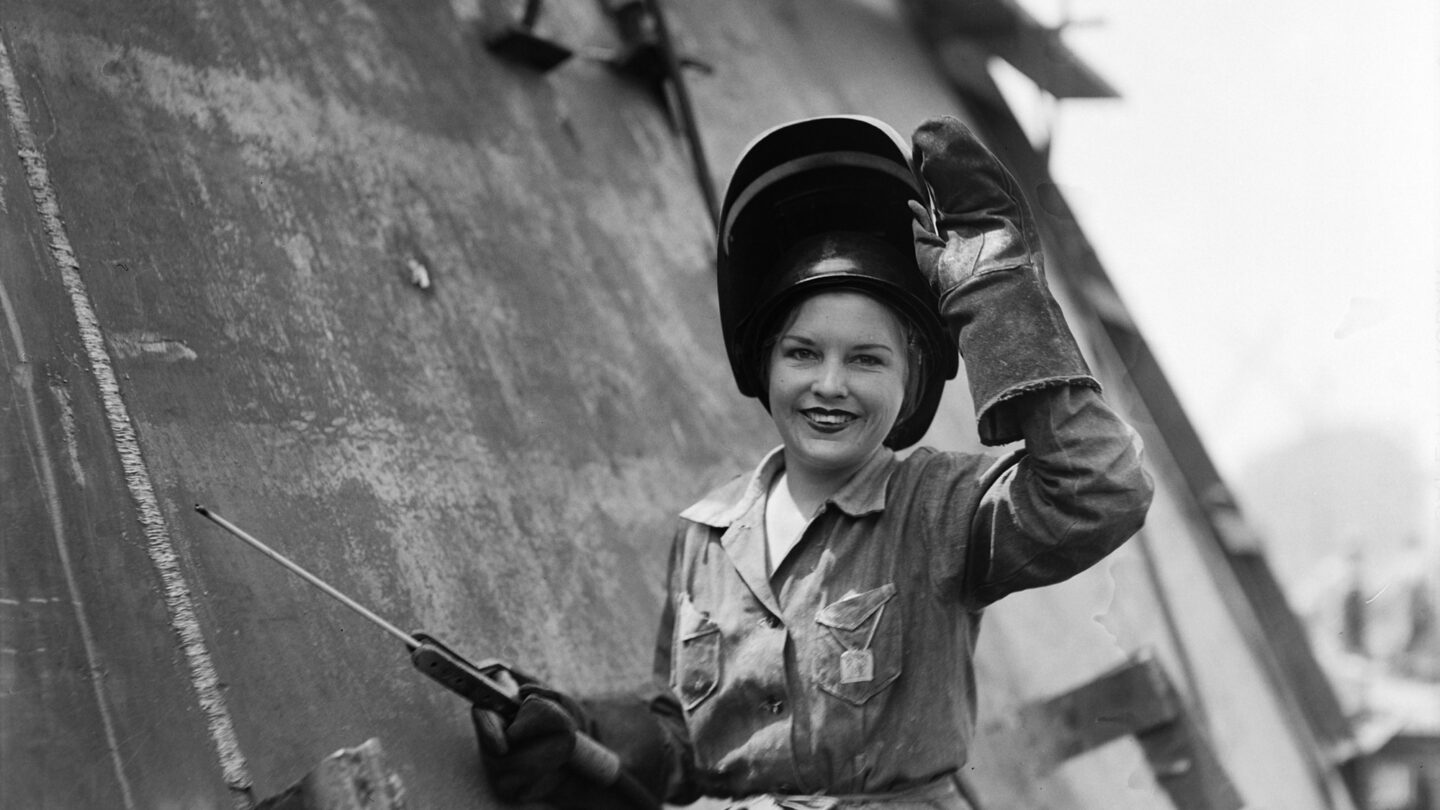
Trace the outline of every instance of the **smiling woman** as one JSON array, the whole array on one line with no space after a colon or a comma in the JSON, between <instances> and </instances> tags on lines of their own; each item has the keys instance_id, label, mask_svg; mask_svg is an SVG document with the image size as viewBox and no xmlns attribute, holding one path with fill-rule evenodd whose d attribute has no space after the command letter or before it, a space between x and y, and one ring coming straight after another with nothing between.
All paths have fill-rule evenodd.
<instances>
[{"instance_id":1,"label":"smiling woman","mask_svg":"<svg viewBox=\"0 0 1440 810\"><path fill-rule=\"evenodd\" d=\"M765 340L767 405L784 445L785 468L770 485L766 507L767 568L773 573L800 538L809 516L817 512L826 497L850 479L880 448L903 411L909 381L919 378L918 362L912 365L907 348L907 327L902 316L862 292L842 290L820 292L794 306L774 336Z\"/></svg>"},{"instance_id":2,"label":"smiling woman","mask_svg":"<svg viewBox=\"0 0 1440 810\"><path fill-rule=\"evenodd\" d=\"M940 373L947 379L955 374L953 363L925 362L925 356L936 347L953 356L947 331L933 313L934 307L927 290L917 285L913 256L904 255L880 239L857 231L830 231L802 240L774 264L781 271L772 274L772 281L759 289L757 310L747 319L754 327L740 333L740 340L752 343L759 397L769 409L769 376L773 367L775 343L793 326L804 296L817 290L850 288L881 300L902 333L891 348L894 360L903 370L904 393L903 406L896 419L897 435L883 437L895 442L908 433L903 427L918 412L927 388L926 379ZM916 322L917 311L925 329ZM924 303L915 306L917 297Z\"/></svg>"},{"instance_id":3,"label":"smiling woman","mask_svg":"<svg viewBox=\"0 0 1440 810\"><path fill-rule=\"evenodd\" d=\"M1038 241L1013 179L956 119L933 119L916 131L913 170L898 134L873 119L842 117L805 120L764 133L744 153L728 191L720 223L719 284L722 324L738 388L767 407L783 442L750 471L707 495L679 515L652 686L628 696L583 701L527 686L519 714L507 727L480 712L476 727L497 787L520 799L545 799L561 808L605 806L559 772L579 730L616 749L623 767L668 803L687 803L702 795L739 798L732 808L970 809L956 775L967 760L975 726L974 651L983 607L1012 592L1059 582L1097 562L1140 528L1152 493L1135 434L1105 404L1040 273ZM996 477L988 455L919 448L902 458L895 453L918 442L934 419L944 384L958 372L957 346L964 353L982 440L993 445L1024 439L1027 454Z\"/></svg>"},{"instance_id":4,"label":"smiling woman","mask_svg":"<svg viewBox=\"0 0 1440 810\"><path fill-rule=\"evenodd\" d=\"M908 374L903 327L898 316L876 300L856 291L821 292L799 304L772 346L767 385L769 410L784 444L787 484L805 514L812 513L826 497L854 474L879 449L900 414Z\"/></svg>"}]
</instances>

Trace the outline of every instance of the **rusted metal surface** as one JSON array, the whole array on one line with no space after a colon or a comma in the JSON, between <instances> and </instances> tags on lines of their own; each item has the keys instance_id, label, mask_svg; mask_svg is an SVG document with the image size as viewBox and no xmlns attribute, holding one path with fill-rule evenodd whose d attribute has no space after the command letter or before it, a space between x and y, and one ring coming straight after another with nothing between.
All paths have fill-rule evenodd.
<instances>
[{"instance_id":1,"label":"rusted metal surface","mask_svg":"<svg viewBox=\"0 0 1440 810\"><path fill-rule=\"evenodd\" d=\"M584 55L619 43L597 4L549 3L538 27L579 54L544 75L490 54L475 28L484 11L515 14L519 4L315 0L288 4L143 2L112 8L74 0L11 0L0 11L0 30L26 132L11 111L0 129L0 358L0 485L0 772L0 805L231 808L280 791L329 750L378 736L414 807L491 806L463 705L411 670L401 646L202 521L190 507L203 501L401 627L428 630L470 658L502 657L564 689L612 689L646 677L673 514L711 485L747 467L776 439L761 408L734 393L715 312L709 221L684 144L650 91ZM960 109L894 3L793 0L781 3L670 3L676 48L714 66L689 87L718 184L744 143L765 127L810 114L866 112L907 130L932 113ZM982 640L982 711L995 715L1093 676L1145 645L1170 661L1176 645L1234 638L1212 587L1186 582L1193 616L1177 630L1156 619L1156 583L1129 549L1091 576L997 609ZM1041 784L1050 806L1138 807L1131 774L1146 767L1143 751L1105 746L1103 763L1077 774L1064 765ZM1207 699L1249 714L1284 762L1294 749L1242 647L1227 652L1225 674L1200 673ZM1151 524L1174 544L1162 575L1178 581L1204 575L1184 510L1164 492ZM964 384L953 384L928 443L976 447ZM1022 795L996 749L975 763L995 807Z\"/></svg>"},{"instance_id":2,"label":"rusted metal surface","mask_svg":"<svg viewBox=\"0 0 1440 810\"><path fill-rule=\"evenodd\" d=\"M407 806L402 782L388 767L380 741L372 738L358 746L342 749L325 758L299 781L279 794L260 801L255 810L404 810Z\"/></svg>"},{"instance_id":3,"label":"rusted metal surface","mask_svg":"<svg viewBox=\"0 0 1440 810\"><path fill-rule=\"evenodd\" d=\"M668 188L688 189L685 162L652 109L616 119L597 103L631 93L599 69L561 93L486 59L445 8L324 8L201 12L179 7L157 16L77 17L61 6L7 7L5 33L66 226L158 498L162 528L178 552L184 584L198 599L206 647L229 683L222 698L260 796L294 778L293 768L343 740L381 731L423 775L421 795L442 807L483 794L462 707L411 673L401 650L212 536L184 507L196 499L214 503L398 620L441 634L474 653L515 658L559 684L604 686L639 678L645 669L671 514L725 461L760 419L736 415L705 329L709 321L708 235L702 223L657 203ZM176 661L172 634L184 628L154 603L157 573L140 557L125 582L88 589L90 612L113 615L117 604L151 600L151 617L134 628L165 654L127 666L139 684L161 672L179 682L146 696L195 716L203 673ZM115 547L139 533L107 417L90 413L96 446L78 455L87 479L106 487L114 525L77 532L87 545ZM181 757L142 755L132 736L117 734L121 773L168 775ZM192 779L214 783L219 747L202 736L173 743L196 753ZM417 252L431 263L435 291L427 296L399 279ZM178 794L167 785L134 789L138 806L158 806ZM76 336L75 312L57 300L50 322ZM92 361L81 352L74 373L84 386ZM98 408L106 398L85 390L71 397ZM568 101L588 119L566 126ZM223 786L203 803L225 803Z\"/></svg>"}]
</instances>

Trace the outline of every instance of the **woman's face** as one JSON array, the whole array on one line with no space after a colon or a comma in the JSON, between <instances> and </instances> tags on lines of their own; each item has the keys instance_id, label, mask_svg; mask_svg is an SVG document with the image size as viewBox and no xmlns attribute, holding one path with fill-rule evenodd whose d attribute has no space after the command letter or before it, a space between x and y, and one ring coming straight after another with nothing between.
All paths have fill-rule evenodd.
<instances>
[{"instance_id":1,"label":"woman's face","mask_svg":"<svg viewBox=\"0 0 1440 810\"><path fill-rule=\"evenodd\" d=\"M850 291L822 292L802 301L779 332L769 355L768 388L770 411L785 444L786 463L790 473L818 476L841 484L874 454L892 429L903 403L907 370L905 332L899 317L884 305L866 295Z\"/></svg>"}]
</instances>

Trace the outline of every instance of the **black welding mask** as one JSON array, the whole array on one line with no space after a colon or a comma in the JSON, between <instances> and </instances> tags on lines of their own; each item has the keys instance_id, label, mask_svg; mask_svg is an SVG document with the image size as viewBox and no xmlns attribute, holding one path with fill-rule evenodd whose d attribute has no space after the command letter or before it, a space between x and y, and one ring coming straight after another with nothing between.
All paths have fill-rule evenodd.
<instances>
[{"instance_id":1,"label":"black welding mask","mask_svg":"<svg viewBox=\"0 0 1440 810\"><path fill-rule=\"evenodd\" d=\"M897 450L917 442L932 422L946 381L958 372L957 345L939 316L938 301L915 261L909 200L926 200L909 162L907 144L895 130L877 119L860 116L824 116L781 125L762 133L743 150L723 200L718 236L717 277L721 323L729 358L739 391L768 405L762 373L762 344L775 320L811 294L825 290L854 289L885 303L909 321L919 339L920 385L884 444Z\"/></svg>"}]
</instances>

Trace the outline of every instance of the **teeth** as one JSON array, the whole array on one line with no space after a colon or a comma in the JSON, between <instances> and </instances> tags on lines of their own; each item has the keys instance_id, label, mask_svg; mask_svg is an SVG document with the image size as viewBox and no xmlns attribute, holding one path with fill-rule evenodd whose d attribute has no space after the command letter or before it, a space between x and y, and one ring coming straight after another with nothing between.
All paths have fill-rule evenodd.
<instances>
[{"instance_id":1,"label":"teeth","mask_svg":"<svg viewBox=\"0 0 1440 810\"><path fill-rule=\"evenodd\" d=\"M828 425L840 425L850 421L853 417L847 414L835 414L811 411L807 413L808 417L818 423Z\"/></svg>"}]
</instances>

